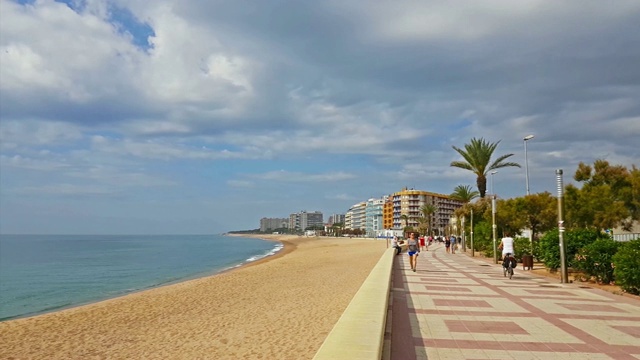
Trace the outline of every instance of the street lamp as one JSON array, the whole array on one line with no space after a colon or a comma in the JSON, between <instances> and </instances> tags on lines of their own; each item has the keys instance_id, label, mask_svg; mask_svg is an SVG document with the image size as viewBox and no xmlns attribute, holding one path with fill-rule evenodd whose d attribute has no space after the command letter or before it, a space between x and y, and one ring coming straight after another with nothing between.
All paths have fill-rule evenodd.
<instances>
[{"instance_id":1,"label":"street lamp","mask_svg":"<svg viewBox=\"0 0 640 360\"><path fill-rule=\"evenodd\" d=\"M493 183L493 175L497 173L498 173L497 169L496 171L493 171L490 173L491 177L491 192L492 196L494 194Z\"/></svg>"},{"instance_id":2,"label":"street lamp","mask_svg":"<svg viewBox=\"0 0 640 360\"><path fill-rule=\"evenodd\" d=\"M534 135L530 134L532 135L528 135L523 138L525 155L525 164L526 184L526 195L530 195L529 186L528 164L527 153L527 141L533 139Z\"/></svg>"},{"instance_id":3,"label":"street lamp","mask_svg":"<svg viewBox=\"0 0 640 360\"><path fill-rule=\"evenodd\" d=\"M491 172L491 190L492 196L491 194L492 216L492 229L493 245L494 261L497 265L498 262L497 253L497 245L496 232L497 228L496 221L496 196L493 189L493 175L499 172L497 170Z\"/></svg>"}]
</instances>

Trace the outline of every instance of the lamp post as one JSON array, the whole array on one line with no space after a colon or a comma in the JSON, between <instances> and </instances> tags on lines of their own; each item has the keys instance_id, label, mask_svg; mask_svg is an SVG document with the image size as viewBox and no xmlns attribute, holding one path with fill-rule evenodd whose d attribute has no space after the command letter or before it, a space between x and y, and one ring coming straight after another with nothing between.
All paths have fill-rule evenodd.
<instances>
[{"instance_id":1,"label":"lamp post","mask_svg":"<svg viewBox=\"0 0 640 360\"><path fill-rule=\"evenodd\" d=\"M498 262L497 251L496 228L497 228L496 221L496 195L492 193L492 224L493 246L493 255L495 264L499 263Z\"/></svg>"},{"instance_id":2,"label":"lamp post","mask_svg":"<svg viewBox=\"0 0 640 360\"><path fill-rule=\"evenodd\" d=\"M568 283L568 272L566 260L566 245L564 241L564 234L565 230L563 216L563 169L556 169L556 177L558 200L558 216L559 238L559 242L561 266L561 283Z\"/></svg>"},{"instance_id":3,"label":"lamp post","mask_svg":"<svg viewBox=\"0 0 640 360\"><path fill-rule=\"evenodd\" d=\"M490 173L491 177L491 192L492 196L494 194L493 183L493 175L497 173L498 173L497 169L496 171L493 171Z\"/></svg>"},{"instance_id":4,"label":"lamp post","mask_svg":"<svg viewBox=\"0 0 640 360\"><path fill-rule=\"evenodd\" d=\"M474 257L474 240L473 221L473 208L471 208L470 221L471 222L470 227L471 245L471 256Z\"/></svg>"},{"instance_id":5,"label":"lamp post","mask_svg":"<svg viewBox=\"0 0 640 360\"><path fill-rule=\"evenodd\" d=\"M465 254L466 252L466 236L465 221L465 217L467 217L463 214L461 221L462 233L462 250Z\"/></svg>"},{"instance_id":6,"label":"lamp post","mask_svg":"<svg viewBox=\"0 0 640 360\"><path fill-rule=\"evenodd\" d=\"M528 164L527 153L527 141L533 139L534 135L530 134L532 135L528 135L523 138L524 145L525 161L525 165L526 185L526 195L530 195L529 186Z\"/></svg>"},{"instance_id":7,"label":"lamp post","mask_svg":"<svg viewBox=\"0 0 640 360\"><path fill-rule=\"evenodd\" d=\"M493 175L499 172L497 170L490 173L491 177L491 183L492 217L492 223L493 245L494 261L497 265L498 262L497 253L496 233L497 227L495 218L496 216L496 196L493 189Z\"/></svg>"}]
</instances>

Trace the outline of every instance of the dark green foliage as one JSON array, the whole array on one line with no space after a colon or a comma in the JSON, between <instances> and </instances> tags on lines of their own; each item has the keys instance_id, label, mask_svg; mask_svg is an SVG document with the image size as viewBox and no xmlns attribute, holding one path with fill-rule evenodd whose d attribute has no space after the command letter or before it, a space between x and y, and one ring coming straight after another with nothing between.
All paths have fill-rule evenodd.
<instances>
[{"instance_id":1,"label":"dark green foliage","mask_svg":"<svg viewBox=\"0 0 640 360\"><path fill-rule=\"evenodd\" d=\"M514 255L518 261L521 261L523 255L528 254L526 255L531 254L531 243L529 239L521 237L518 237L514 239L514 250L515 254Z\"/></svg>"},{"instance_id":2,"label":"dark green foliage","mask_svg":"<svg viewBox=\"0 0 640 360\"><path fill-rule=\"evenodd\" d=\"M628 242L622 243L619 248L617 253L613 256L612 260L615 267L614 270L614 275L616 280L616 284L629 293L639 295L640 293L640 238Z\"/></svg>"},{"instance_id":3,"label":"dark green foliage","mask_svg":"<svg viewBox=\"0 0 640 360\"><path fill-rule=\"evenodd\" d=\"M484 252L486 253L487 249L492 250L492 239L491 224L484 221L474 224L474 245L475 251ZM493 254L491 251L491 256Z\"/></svg>"},{"instance_id":4,"label":"dark green foliage","mask_svg":"<svg viewBox=\"0 0 640 360\"><path fill-rule=\"evenodd\" d=\"M541 255L540 240L533 239L533 255L535 260L540 261L541 259Z\"/></svg>"},{"instance_id":5,"label":"dark green foliage","mask_svg":"<svg viewBox=\"0 0 640 360\"><path fill-rule=\"evenodd\" d=\"M582 229L567 230L564 235L564 240L566 247L565 253L568 267L572 267L575 260L575 256L579 250L599 239L604 239L609 237L605 234L593 229ZM539 258L549 270L553 271L558 269L560 265L559 233L557 228L555 229L546 233L540 240Z\"/></svg>"},{"instance_id":6,"label":"dark green foliage","mask_svg":"<svg viewBox=\"0 0 640 360\"><path fill-rule=\"evenodd\" d=\"M558 229L557 228L547 232L539 241L539 250L538 259L542 261L547 269L554 271L560 267L559 235Z\"/></svg>"},{"instance_id":7,"label":"dark green foliage","mask_svg":"<svg viewBox=\"0 0 640 360\"><path fill-rule=\"evenodd\" d=\"M611 283L614 279L614 268L612 264L612 259L618 250L620 243L608 238L600 238L581 249L577 252L574 263L574 268L581 271L589 277L595 277L596 281L607 284Z\"/></svg>"},{"instance_id":8,"label":"dark green foliage","mask_svg":"<svg viewBox=\"0 0 640 360\"><path fill-rule=\"evenodd\" d=\"M573 229L565 233L567 251L566 254L569 268L574 266L575 259L575 255L583 248L599 239L611 239L608 235L600 231L592 229Z\"/></svg>"}]
</instances>

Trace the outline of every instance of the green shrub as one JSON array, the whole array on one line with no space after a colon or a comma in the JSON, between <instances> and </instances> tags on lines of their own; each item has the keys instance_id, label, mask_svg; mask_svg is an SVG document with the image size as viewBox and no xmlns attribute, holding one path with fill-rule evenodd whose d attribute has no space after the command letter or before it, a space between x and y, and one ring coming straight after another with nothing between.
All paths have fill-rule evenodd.
<instances>
[{"instance_id":1,"label":"green shrub","mask_svg":"<svg viewBox=\"0 0 640 360\"><path fill-rule=\"evenodd\" d=\"M560 267L559 235L558 229L556 228L547 232L540 238L539 243L539 250L538 259L542 261L547 269L554 271Z\"/></svg>"},{"instance_id":2,"label":"green shrub","mask_svg":"<svg viewBox=\"0 0 640 360\"><path fill-rule=\"evenodd\" d=\"M596 241L578 250L573 263L574 268L583 272L590 277L595 277L597 281L607 284L611 283L614 279L614 268L612 262L612 258L616 253L620 243L608 238L594 240Z\"/></svg>"},{"instance_id":3,"label":"green shrub","mask_svg":"<svg viewBox=\"0 0 640 360\"><path fill-rule=\"evenodd\" d=\"M617 252L612 259L614 266L614 275L616 280L616 284L629 293L639 295L640 293L640 238L635 240L629 241L621 244Z\"/></svg>"},{"instance_id":4,"label":"green shrub","mask_svg":"<svg viewBox=\"0 0 640 360\"><path fill-rule=\"evenodd\" d=\"M484 221L477 223L474 227L474 250L482 252L487 250L488 248L492 248L492 235L491 224Z\"/></svg>"},{"instance_id":5,"label":"green shrub","mask_svg":"<svg viewBox=\"0 0 640 360\"><path fill-rule=\"evenodd\" d=\"M574 266L575 256L580 250L599 239L611 239L608 235L600 231L592 229L573 229L565 233L567 263L567 266L572 267Z\"/></svg>"},{"instance_id":6,"label":"green shrub","mask_svg":"<svg viewBox=\"0 0 640 360\"><path fill-rule=\"evenodd\" d=\"M529 239L527 238L522 237L518 237L514 239L514 255L518 261L521 261L523 255L530 255L532 254L531 247L531 243Z\"/></svg>"},{"instance_id":7,"label":"green shrub","mask_svg":"<svg viewBox=\"0 0 640 360\"><path fill-rule=\"evenodd\" d=\"M589 229L573 229L564 233L564 240L566 248L565 254L567 261L567 267L572 267L575 260L576 253L581 249L599 239L605 239L609 236L597 230ZM560 266L559 232L557 228L546 233L539 241L539 258L549 270L553 271L557 270Z\"/></svg>"}]
</instances>

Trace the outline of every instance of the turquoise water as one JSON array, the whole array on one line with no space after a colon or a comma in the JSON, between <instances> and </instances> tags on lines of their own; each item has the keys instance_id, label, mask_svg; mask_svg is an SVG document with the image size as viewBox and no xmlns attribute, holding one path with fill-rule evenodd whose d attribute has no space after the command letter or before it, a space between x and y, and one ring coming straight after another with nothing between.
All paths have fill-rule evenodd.
<instances>
[{"instance_id":1,"label":"turquoise water","mask_svg":"<svg viewBox=\"0 0 640 360\"><path fill-rule=\"evenodd\" d=\"M160 236L112 235L0 235L0 321L18 317L27 316L106 299L165 284L213 274L273 254L282 248L281 244L257 239L214 235L164 235Z\"/></svg>"}]
</instances>

